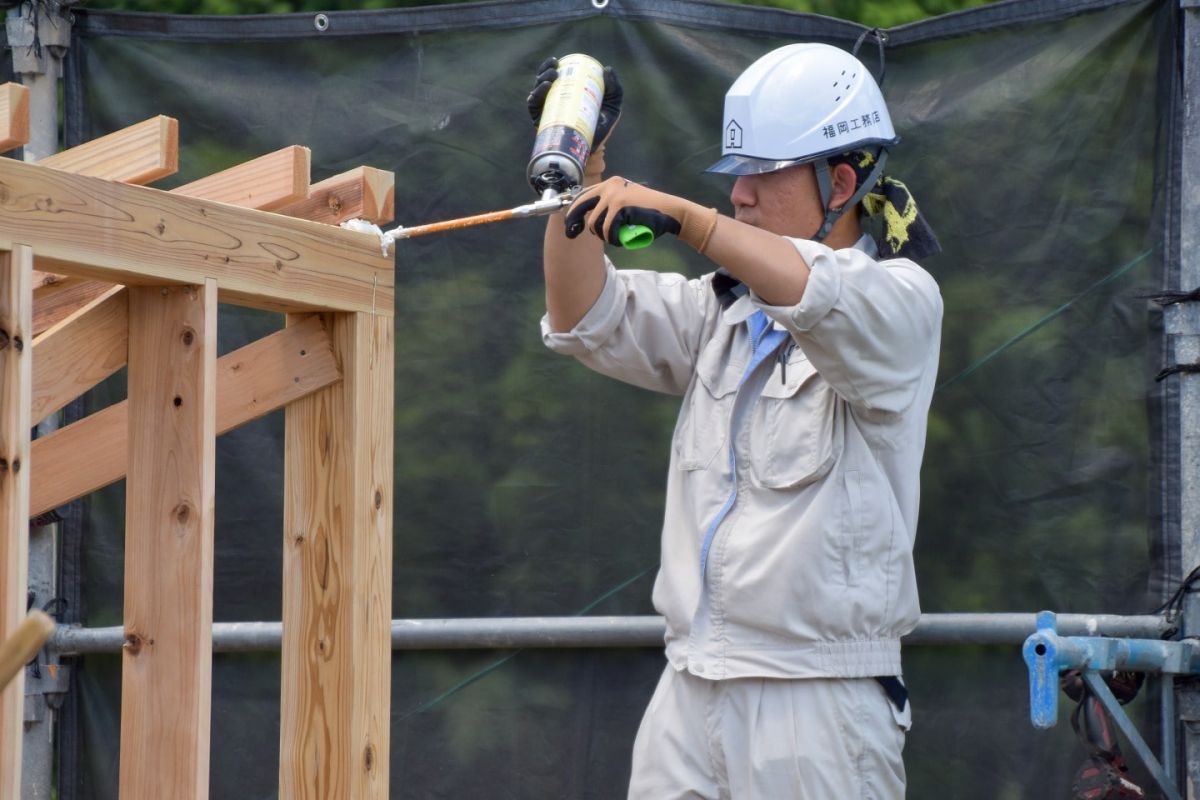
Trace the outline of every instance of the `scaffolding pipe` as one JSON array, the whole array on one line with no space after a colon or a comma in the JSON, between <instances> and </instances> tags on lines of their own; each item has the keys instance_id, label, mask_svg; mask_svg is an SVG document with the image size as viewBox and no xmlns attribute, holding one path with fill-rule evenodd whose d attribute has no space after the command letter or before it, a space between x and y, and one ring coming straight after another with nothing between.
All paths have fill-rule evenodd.
<instances>
[{"instance_id":1,"label":"scaffolding pipe","mask_svg":"<svg viewBox=\"0 0 1200 800\"><path fill-rule=\"evenodd\" d=\"M1200 0L1180 0L1182 32L1180 98L1179 209L1171 221L1177 223L1178 275L1165 288L1186 293L1200 287ZM1179 580L1200 564L1200 374L1184 371L1168 379L1177 393L1178 411L1173 448L1164 452L1165 463L1172 466L1178 481L1177 529L1180 541L1181 560ZM1200 302L1180 302L1165 307L1162 320L1168 345L1166 367L1200 364ZM1186 781L1184 795L1195 798L1200 792L1200 686L1194 681L1179 681L1178 709L1180 718ZM1200 637L1200 593L1184 593L1182 624L1184 636Z\"/></svg>"},{"instance_id":2,"label":"scaffolding pipe","mask_svg":"<svg viewBox=\"0 0 1200 800\"><path fill-rule=\"evenodd\" d=\"M655 616L589 616L581 617L551 617L412 619L392 620L392 646L394 650L503 649L538 648L662 648L665 630L663 618ZM914 631L903 640L906 645L932 646L991 645L1019 645L1036 630L1036 613L1004 613L982 614L924 614ZM1066 636L1102 636L1140 638L1161 638L1170 630L1163 617L1148 615L1137 616L1062 614L1057 616L1059 633ZM213 627L213 652L267 652L280 650L282 626L279 622L216 623ZM47 647L61 656L119 652L125 640L122 627L89 628L60 626Z\"/></svg>"}]
</instances>

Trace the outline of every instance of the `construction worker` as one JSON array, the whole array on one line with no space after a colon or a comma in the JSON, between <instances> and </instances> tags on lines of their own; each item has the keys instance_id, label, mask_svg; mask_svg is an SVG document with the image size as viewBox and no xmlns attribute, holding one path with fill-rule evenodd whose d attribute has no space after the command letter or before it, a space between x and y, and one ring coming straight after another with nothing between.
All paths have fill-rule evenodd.
<instances>
[{"instance_id":1,"label":"construction worker","mask_svg":"<svg viewBox=\"0 0 1200 800\"><path fill-rule=\"evenodd\" d=\"M880 91L869 71L853 55L826 44L792 44L763 55L738 78L726 95L721 158L708 171L736 176L730 195L733 216L619 177L602 180L607 137L619 115L621 91L611 76L583 191L566 212L550 219L544 241L547 312L541 327L545 345L619 381L683 397L670 458L660 569L653 592L654 607L665 617L668 662L635 739L629 797L839 800L903 798L905 776L901 753L911 713L901 676L900 639L920 617L912 558L927 415L937 371L942 303L936 282L912 259L936 253L936 240L902 184L882 175L887 149L898 141ZM696 279L650 271L616 269L603 252L623 224L645 224L660 235L671 233L715 263L717 270ZM544 63L529 104L536 120L555 71ZM863 234L863 218L882 217L880 241Z\"/></svg>"}]
</instances>

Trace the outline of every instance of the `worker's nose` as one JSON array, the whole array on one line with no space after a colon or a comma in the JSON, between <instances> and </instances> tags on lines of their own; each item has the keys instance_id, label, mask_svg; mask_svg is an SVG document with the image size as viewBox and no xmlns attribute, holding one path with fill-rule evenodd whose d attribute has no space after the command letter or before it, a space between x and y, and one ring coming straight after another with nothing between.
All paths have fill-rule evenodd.
<instances>
[{"instance_id":1,"label":"worker's nose","mask_svg":"<svg viewBox=\"0 0 1200 800\"><path fill-rule=\"evenodd\" d=\"M753 190L753 176L740 176L736 178L730 193L730 201L735 208L742 207L751 206L755 204L755 194Z\"/></svg>"}]
</instances>

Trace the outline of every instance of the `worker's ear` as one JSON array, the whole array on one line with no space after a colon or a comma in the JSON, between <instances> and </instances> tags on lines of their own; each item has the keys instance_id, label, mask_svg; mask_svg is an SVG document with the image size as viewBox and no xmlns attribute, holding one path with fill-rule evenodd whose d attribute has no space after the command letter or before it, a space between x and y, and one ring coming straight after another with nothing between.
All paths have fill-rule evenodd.
<instances>
[{"instance_id":1,"label":"worker's ear","mask_svg":"<svg viewBox=\"0 0 1200 800\"><path fill-rule=\"evenodd\" d=\"M848 164L843 162L832 167L830 175L831 179L831 187L830 208L840 208L852 198L857 188L857 177L854 169Z\"/></svg>"}]
</instances>

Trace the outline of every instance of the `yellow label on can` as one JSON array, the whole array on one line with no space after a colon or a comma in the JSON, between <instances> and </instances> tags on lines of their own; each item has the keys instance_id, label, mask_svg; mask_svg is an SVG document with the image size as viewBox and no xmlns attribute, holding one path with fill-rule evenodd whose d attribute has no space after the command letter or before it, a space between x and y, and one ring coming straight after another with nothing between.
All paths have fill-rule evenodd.
<instances>
[{"instance_id":1,"label":"yellow label on can","mask_svg":"<svg viewBox=\"0 0 1200 800\"><path fill-rule=\"evenodd\" d=\"M582 133L590 149L593 141L604 91L603 68L599 61L587 55L576 53L558 59L558 77L553 83L547 96L538 129L538 133L553 126L568 126Z\"/></svg>"}]
</instances>

